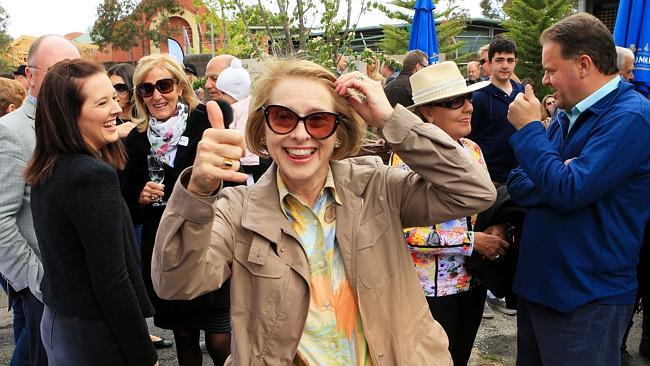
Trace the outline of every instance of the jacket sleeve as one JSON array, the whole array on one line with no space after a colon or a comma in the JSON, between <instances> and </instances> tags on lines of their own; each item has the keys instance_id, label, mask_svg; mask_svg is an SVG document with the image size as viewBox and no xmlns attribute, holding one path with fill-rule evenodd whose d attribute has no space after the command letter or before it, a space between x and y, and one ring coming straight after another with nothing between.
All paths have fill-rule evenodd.
<instances>
[{"instance_id":1,"label":"jacket sleeve","mask_svg":"<svg viewBox=\"0 0 650 366\"><path fill-rule=\"evenodd\" d=\"M546 136L546 132L540 123L530 123L512 136L510 142L523 170L530 179L539 193L539 199L557 210L566 212L580 209L600 199L633 173L643 163L647 164L648 154L647 144L650 139L650 126L642 111L626 111L628 112L614 114L594 127L589 138L579 156L572 157L570 162L565 162ZM528 183L528 191L532 192Z\"/></svg>"},{"instance_id":2,"label":"jacket sleeve","mask_svg":"<svg viewBox=\"0 0 650 366\"><path fill-rule=\"evenodd\" d=\"M496 191L487 171L457 142L435 125L422 122L419 118L399 105L383 129L383 135L392 148L413 171L409 172L387 167L385 180L389 204L392 210L399 214L404 227L428 226L432 223L446 222L451 219L470 216L487 208L495 201Z\"/></svg>"},{"instance_id":3,"label":"jacket sleeve","mask_svg":"<svg viewBox=\"0 0 650 366\"><path fill-rule=\"evenodd\" d=\"M518 166L518 168L513 169L509 176L507 183L508 191L512 200L520 206L525 207L531 207L541 205L544 203L543 198L533 182L522 168Z\"/></svg>"},{"instance_id":4,"label":"jacket sleeve","mask_svg":"<svg viewBox=\"0 0 650 366\"><path fill-rule=\"evenodd\" d=\"M79 176L79 181L72 184L70 199L66 201L66 212L71 218L84 250L93 290L107 323L111 329L130 365L153 365L158 358L148 335L148 330L127 270L123 229L122 212L123 201L119 191L119 184L114 171L105 166L91 168Z\"/></svg>"},{"instance_id":5,"label":"jacket sleeve","mask_svg":"<svg viewBox=\"0 0 650 366\"><path fill-rule=\"evenodd\" d=\"M22 175L28 162L23 151L26 147L21 145L25 143L3 120L0 124L0 272L4 275L15 290L19 291L28 287L38 300L43 301L40 286L43 275L43 267L39 256L29 244L22 230L33 230L33 225L31 213L19 218L20 211L24 209L25 195L30 196L30 188L26 183ZM19 219L25 220L19 224Z\"/></svg>"},{"instance_id":6,"label":"jacket sleeve","mask_svg":"<svg viewBox=\"0 0 650 366\"><path fill-rule=\"evenodd\" d=\"M188 300L220 288L231 275L230 266L233 260L234 236L233 222L239 222L234 216L233 207L242 207L241 197L232 189L222 191L218 201L215 196L204 198L197 197L188 192L183 183L191 173L191 168L187 168L178 179L163 215L157 233L152 257L151 274L154 289L160 298L174 300ZM190 269L183 263L193 263Z\"/></svg>"},{"instance_id":7,"label":"jacket sleeve","mask_svg":"<svg viewBox=\"0 0 650 366\"><path fill-rule=\"evenodd\" d=\"M404 235L407 243L413 248L429 253L439 255L460 255L469 256L473 253L474 236L472 231L462 231L462 232L447 230L437 230L434 225L429 227L421 227L404 229Z\"/></svg>"}]
</instances>

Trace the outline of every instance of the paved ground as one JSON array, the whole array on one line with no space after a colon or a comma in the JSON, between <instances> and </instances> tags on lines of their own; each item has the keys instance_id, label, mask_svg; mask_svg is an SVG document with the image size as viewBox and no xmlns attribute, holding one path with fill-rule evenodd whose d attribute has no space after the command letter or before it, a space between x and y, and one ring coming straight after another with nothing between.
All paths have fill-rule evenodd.
<instances>
[{"instance_id":1,"label":"paved ground","mask_svg":"<svg viewBox=\"0 0 650 366\"><path fill-rule=\"evenodd\" d=\"M492 319L484 319L479 330L473 354L469 366L514 366L516 351L516 317L508 316L496 312L496 317ZM0 290L0 365L8 365L13 351L13 343L11 323L11 315L6 308L7 300L5 294ZM628 347L635 359L632 365L639 366L650 366L650 360L638 358L638 346L640 338L640 327L641 321L640 316L636 314L636 320L628 341ZM175 347L165 350L160 350L159 355L161 366L168 365L176 365ZM151 332L169 339L173 337L170 331L155 328L150 320ZM211 365L205 353L203 365Z\"/></svg>"}]
</instances>

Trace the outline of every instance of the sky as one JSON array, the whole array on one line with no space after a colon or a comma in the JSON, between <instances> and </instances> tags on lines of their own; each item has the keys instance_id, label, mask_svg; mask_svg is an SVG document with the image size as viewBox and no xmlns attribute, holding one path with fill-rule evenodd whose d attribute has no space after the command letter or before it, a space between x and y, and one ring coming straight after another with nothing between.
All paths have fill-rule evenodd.
<instances>
[{"instance_id":1,"label":"sky","mask_svg":"<svg viewBox=\"0 0 650 366\"><path fill-rule=\"evenodd\" d=\"M10 17L8 24L8 32L14 39L22 35L29 35L36 36L51 33L64 35L73 32L88 32L95 20L97 7L103 0L0 0L0 5L5 8ZM389 19L379 12L365 14L360 20L358 26L362 27L388 23ZM471 16L477 17L478 0L471 0L463 2L470 11ZM444 1L440 1L439 7L444 7Z\"/></svg>"}]
</instances>

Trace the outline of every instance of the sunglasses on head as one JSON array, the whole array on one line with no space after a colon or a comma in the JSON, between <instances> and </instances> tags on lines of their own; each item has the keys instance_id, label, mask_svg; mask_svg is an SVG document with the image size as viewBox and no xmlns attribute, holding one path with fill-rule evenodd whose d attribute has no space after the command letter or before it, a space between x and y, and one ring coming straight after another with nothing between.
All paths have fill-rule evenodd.
<instances>
[{"instance_id":1,"label":"sunglasses on head","mask_svg":"<svg viewBox=\"0 0 650 366\"><path fill-rule=\"evenodd\" d=\"M118 83L113 85L114 89L115 89L116 93L121 95L127 93L129 90L128 86L124 83Z\"/></svg>"},{"instance_id":2,"label":"sunglasses on head","mask_svg":"<svg viewBox=\"0 0 650 366\"><path fill-rule=\"evenodd\" d=\"M158 80L155 84L149 83L144 83L137 85L136 89L139 95L144 98L151 97L156 89L162 94L167 94L173 91L174 89L175 80L170 78Z\"/></svg>"},{"instance_id":3,"label":"sunglasses on head","mask_svg":"<svg viewBox=\"0 0 650 366\"><path fill-rule=\"evenodd\" d=\"M472 102L473 92L469 92L471 93L464 94L445 101L432 103L432 105L441 107L449 109L456 109L460 108L465 105L465 100Z\"/></svg>"},{"instance_id":4,"label":"sunglasses on head","mask_svg":"<svg viewBox=\"0 0 650 366\"><path fill-rule=\"evenodd\" d=\"M324 139L330 137L334 132L340 122L340 118L339 114L330 112L317 112L302 116L299 115L289 108L278 105L268 105L262 107L267 126L275 133L281 135L286 135L293 131L301 121L304 123L306 131L310 136L316 139Z\"/></svg>"}]
</instances>

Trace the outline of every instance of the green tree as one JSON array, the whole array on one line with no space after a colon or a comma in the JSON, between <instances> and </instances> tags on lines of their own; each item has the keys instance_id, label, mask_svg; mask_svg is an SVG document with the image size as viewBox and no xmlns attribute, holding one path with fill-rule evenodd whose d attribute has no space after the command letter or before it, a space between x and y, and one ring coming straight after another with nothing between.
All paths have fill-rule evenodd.
<instances>
[{"instance_id":1,"label":"green tree","mask_svg":"<svg viewBox=\"0 0 650 366\"><path fill-rule=\"evenodd\" d=\"M218 53L226 53L242 58L259 57L263 54L266 47L262 36L264 33L254 33L251 28L264 27L265 22L275 29L281 25L280 17L265 9L261 9L257 6L244 4L238 1L230 0L194 0L194 6L205 6L208 11L204 15L199 17L199 22L210 27L214 26L214 37L220 41L215 46ZM206 37L212 37L212 31L210 28L206 33Z\"/></svg>"},{"instance_id":2,"label":"green tree","mask_svg":"<svg viewBox=\"0 0 650 366\"><path fill-rule=\"evenodd\" d=\"M6 54L7 50L13 39L7 32L7 25L9 18L9 16L4 8L0 4L0 55L4 56L0 58L0 70L4 70L8 67L8 63L6 59Z\"/></svg>"},{"instance_id":3,"label":"green tree","mask_svg":"<svg viewBox=\"0 0 650 366\"><path fill-rule=\"evenodd\" d=\"M501 20L505 19L505 13L503 8L510 5L512 1L510 0L481 0L480 5L483 16L489 19L494 19Z\"/></svg>"},{"instance_id":4,"label":"green tree","mask_svg":"<svg viewBox=\"0 0 650 366\"><path fill-rule=\"evenodd\" d=\"M109 46L113 48L131 52L131 57L133 61L133 48L141 46L145 55L150 53L149 41L160 42L173 35L177 34L179 30L170 27L168 20L170 15L179 13L181 9L176 0L147 0L143 1L133 0L104 0L97 8L97 18L90 34L92 40L102 49Z\"/></svg>"},{"instance_id":5,"label":"green tree","mask_svg":"<svg viewBox=\"0 0 650 366\"><path fill-rule=\"evenodd\" d=\"M436 26L436 30L439 48L440 53L444 53L447 60L454 60L461 57L461 55L457 55L456 51L465 44L455 39L465 28L468 15L467 10L461 7L459 0L449 0L445 9L437 7L434 13L435 19L440 20ZM392 25L383 25L384 37L380 45L381 49L388 54L403 54L407 52L409 39L409 30L405 28ZM372 5L383 12L389 18L409 24L413 23L413 10L416 0L390 0L388 4L378 3Z\"/></svg>"},{"instance_id":6,"label":"green tree","mask_svg":"<svg viewBox=\"0 0 650 366\"><path fill-rule=\"evenodd\" d=\"M544 30L574 11L576 5L574 0L512 0L511 5L505 7L504 10L508 18L503 24L507 31L506 36L517 43L518 63L516 69L516 74L520 79L531 78L535 83L536 95L541 96L551 91L541 84L544 72L541 63L541 54L542 48L539 42L539 37Z\"/></svg>"},{"instance_id":7,"label":"green tree","mask_svg":"<svg viewBox=\"0 0 650 366\"><path fill-rule=\"evenodd\" d=\"M228 17L229 22L242 22L250 34L251 27L263 28L260 33L269 37L269 43L270 53L274 55L300 57L312 60L324 66L333 68L340 54L347 49L354 35L358 18L353 18L353 0L280 0L266 1L258 0L254 2L242 0L208 0L203 2L220 18ZM362 13L368 10L369 0L363 0L355 2ZM235 14L219 10L236 8ZM225 30L231 31L233 29L223 26ZM254 4L247 7L244 2ZM222 20L223 25L228 24Z\"/></svg>"}]
</instances>

